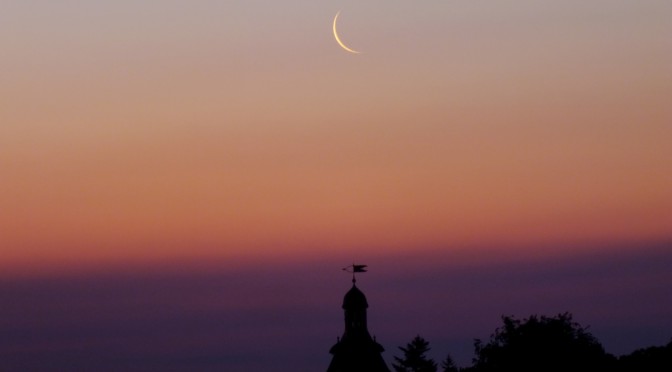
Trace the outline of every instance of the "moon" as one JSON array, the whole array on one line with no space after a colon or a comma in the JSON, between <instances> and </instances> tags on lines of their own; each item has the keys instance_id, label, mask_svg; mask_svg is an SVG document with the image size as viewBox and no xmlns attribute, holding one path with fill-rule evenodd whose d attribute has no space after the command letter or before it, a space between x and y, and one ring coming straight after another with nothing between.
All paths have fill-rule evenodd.
<instances>
[{"instance_id":1,"label":"moon","mask_svg":"<svg viewBox=\"0 0 672 372\"><path fill-rule=\"evenodd\" d=\"M351 53L355 54L359 54L361 52L352 49L345 45L340 39L337 30L337 20L340 13L340 10L335 16L333 22L333 32L335 39L340 46L345 50Z\"/></svg>"}]
</instances>

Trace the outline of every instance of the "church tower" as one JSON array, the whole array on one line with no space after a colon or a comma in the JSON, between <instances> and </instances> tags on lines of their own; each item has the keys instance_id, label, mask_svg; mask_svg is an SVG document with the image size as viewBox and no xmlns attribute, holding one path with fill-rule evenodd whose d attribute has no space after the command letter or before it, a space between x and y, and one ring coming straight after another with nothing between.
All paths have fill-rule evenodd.
<instances>
[{"instance_id":1,"label":"church tower","mask_svg":"<svg viewBox=\"0 0 672 372\"><path fill-rule=\"evenodd\" d=\"M331 349L330 353L334 355L326 372L390 372L381 354L385 349L370 336L367 326L367 314L368 302L363 292L358 289L353 275L353 286L344 297L342 306L345 318L345 329L343 335ZM353 269L357 272L357 265L353 265Z\"/></svg>"}]
</instances>

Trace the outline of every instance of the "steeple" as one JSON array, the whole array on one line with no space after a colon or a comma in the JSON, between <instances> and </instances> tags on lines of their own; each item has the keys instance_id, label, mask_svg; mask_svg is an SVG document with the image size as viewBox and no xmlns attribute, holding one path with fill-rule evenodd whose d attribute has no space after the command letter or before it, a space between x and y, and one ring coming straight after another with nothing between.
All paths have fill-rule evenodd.
<instances>
[{"instance_id":1,"label":"steeple","mask_svg":"<svg viewBox=\"0 0 672 372\"><path fill-rule=\"evenodd\" d=\"M382 357L383 347L370 336L367 325L367 313L368 303L364 293L356 286L354 278L352 288L344 295L342 307L345 317L345 329L343 335L331 349L330 353L334 356L326 372L390 372Z\"/></svg>"},{"instance_id":2,"label":"steeple","mask_svg":"<svg viewBox=\"0 0 672 372\"><path fill-rule=\"evenodd\" d=\"M367 313L368 303L364 294L353 284L352 288L344 296L342 308L344 309L345 319L345 326L344 337L359 335L366 336L368 335L367 321Z\"/></svg>"}]
</instances>

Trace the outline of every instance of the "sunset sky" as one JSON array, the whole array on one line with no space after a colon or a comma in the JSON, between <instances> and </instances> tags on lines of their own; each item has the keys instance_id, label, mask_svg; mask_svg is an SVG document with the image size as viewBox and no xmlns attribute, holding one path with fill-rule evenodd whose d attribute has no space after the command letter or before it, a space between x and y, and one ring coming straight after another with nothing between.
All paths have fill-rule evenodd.
<instances>
[{"instance_id":1,"label":"sunset sky","mask_svg":"<svg viewBox=\"0 0 672 372\"><path fill-rule=\"evenodd\" d=\"M336 300L325 318L337 322L321 352L328 349L340 330L339 302L349 283L338 271L353 260L378 265L381 289L409 259L413 269L487 268L548 262L601 262L594 257L635 257L641 262L672 252L672 5L665 0L368 1L83 1L7 1L0 4L0 277L9 281L121 272L207 264L228 273L248 267L282 270L310 265L335 268L335 272L309 274L321 292L320 280L336 284L323 297ZM338 30L345 44L363 53L354 55L340 48L332 34L332 19L340 9ZM662 269L659 276L636 282L644 286L671 279ZM492 308L492 331L504 309ZM262 286L246 289L263 297ZM655 304L659 290L644 300ZM391 354L397 347L381 340ZM559 311L573 310L570 301Z\"/></svg>"}]
</instances>

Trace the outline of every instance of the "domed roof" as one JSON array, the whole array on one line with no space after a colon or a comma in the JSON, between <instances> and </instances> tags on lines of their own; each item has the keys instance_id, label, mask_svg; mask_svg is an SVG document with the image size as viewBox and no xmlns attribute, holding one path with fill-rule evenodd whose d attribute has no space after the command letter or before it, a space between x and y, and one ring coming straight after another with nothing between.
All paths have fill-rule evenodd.
<instances>
[{"instance_id":1,"label":"domed roof","mask_svg":"<svg viewBox=\"0 0 672 372\"><path fill-rule=\"evenodd\" d=\"M348 291L344 297L342 308L345 309L364 309L368 308L368 304L365 296L353 283L353 287Z\"/></svg>"}]
</instances>

